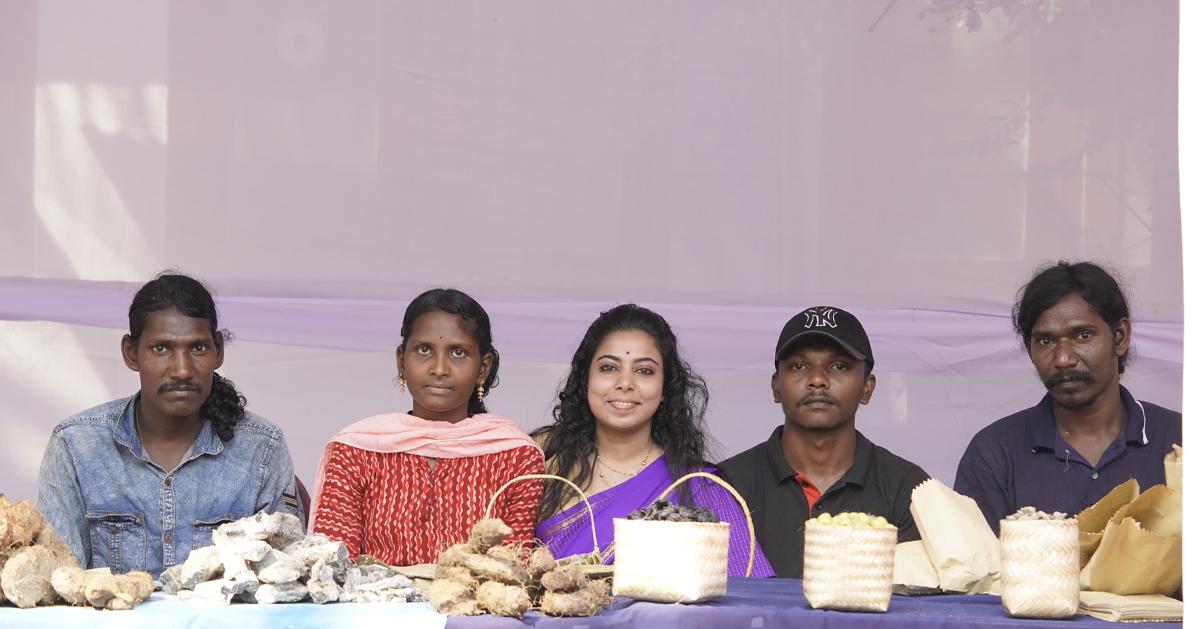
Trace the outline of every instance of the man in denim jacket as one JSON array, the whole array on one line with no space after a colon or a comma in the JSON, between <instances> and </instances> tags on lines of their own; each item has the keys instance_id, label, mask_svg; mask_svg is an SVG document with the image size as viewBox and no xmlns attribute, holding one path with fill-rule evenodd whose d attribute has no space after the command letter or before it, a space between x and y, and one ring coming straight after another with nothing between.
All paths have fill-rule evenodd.
<instances>
[{"instance_id":1,"label":"man in denim jacket","mask_svg":"<svg viewBox=\"0 0 1200 629\"><path fill-rule=\"evenodd\" d=\"M214 372L222 363L227 332L219 329L213 296L201 283L185 275L163 274L140 288L129 309L130 333L122 338L121 349L126 366L140 375L140 392L73 415L54 428L39 471L38 506L84 567L110 567L115 571L145 570L154 575L185 560L192 549L211 544L212 533L217 525L261 511L285 511L304 518L297 504L293 463L279 427L245 410L246 401L230 382Z\"/></svg>"}]
</instances>

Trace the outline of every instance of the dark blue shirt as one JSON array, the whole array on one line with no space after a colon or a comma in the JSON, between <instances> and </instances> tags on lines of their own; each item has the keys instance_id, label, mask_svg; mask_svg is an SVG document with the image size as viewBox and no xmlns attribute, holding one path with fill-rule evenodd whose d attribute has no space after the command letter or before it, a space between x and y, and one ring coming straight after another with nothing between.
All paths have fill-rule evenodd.
<instances>
[{"instance_id":1,"label":"dark blue shirt","mask_svg":"<svg viewBox=\"0 0 1200 629\"><path fill-rule=\"evenodd\" d=\"M1070 447L1059 435L1055 424L1050 395L1045 396L1038 405L996 421L976 434L965 451L958 467L954 490L976 500L991 527L998 531L999 520L1025 506L1031 506L1046 512L1059 511L1074 515L1096 502L1115 487L1131 478L1136 478L1142 489L1165 482L1163 460L1173 444L1182 445L1180 413L1146 402L1139 402L1121 385L1120 393L1127 417L1125 431L1108 447L1094 467Z\"/></svg>"}]
</instances>

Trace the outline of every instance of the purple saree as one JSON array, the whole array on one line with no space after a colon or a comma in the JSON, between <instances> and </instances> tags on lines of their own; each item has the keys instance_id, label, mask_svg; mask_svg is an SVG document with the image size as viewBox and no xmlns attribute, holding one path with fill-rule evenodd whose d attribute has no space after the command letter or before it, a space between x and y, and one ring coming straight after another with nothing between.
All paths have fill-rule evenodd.
<instances>
[{"instance_id":1,"label":"purple saree","mask_svg":"<svg viewBox=\"0 0 1200 629\"><path fill-rule=\"evenodd\" d=\"M611 564L613 560L613 518L621 518L636 510L648 505L660 495L673 481L664 457L660 456L637 475L618 485L589 497L596 518L596 535L605 564ZM725 489L706 479L698 478L688 481L696 505L708 508L721 520L731 524L728 572L729 576L744 577L749 555L749 532L740 506ZM592 552L591 530L585 506L580 501L536 526L535 536L546 544L556 558ZM751 577L772 577L776 575L756 543L754 550L754 564ZM715 468L703 468L706 472L715 473ZM671 495L672 502L677 502L677 495Z\"/></svg>"}]
</instances>

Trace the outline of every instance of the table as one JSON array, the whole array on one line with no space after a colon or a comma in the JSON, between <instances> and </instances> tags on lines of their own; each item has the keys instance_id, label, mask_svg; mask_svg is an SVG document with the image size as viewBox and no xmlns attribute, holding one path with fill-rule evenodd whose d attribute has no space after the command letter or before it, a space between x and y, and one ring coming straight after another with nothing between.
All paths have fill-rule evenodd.
<instances>
[{"instance_id":1,"label":"table","mask_svg":"<svg viewBox=\"0 0 1200 629\"><path fill-rule=\"evenodd\" d=\"M635 627L665 629L678 627L723 629L728 628L767 629L775 627L819 628L908 629L929 628L960 629L989 628L1026 629L1052 627L1125 629L1130 623L1111 623L1080 614L1071 620L1054 621L1012 618L1006 615L997 596L946 595L919 597L894 596L886 614L836 612L810 609L802 594L801 581L796 579L758 579L730 578L727 596L712 602L688 605L659 604L618 599L615 605L598 616L587 618L549 618L531 612L522 620L492 617L449 617L445 629L501 629L524 626L557 627L565 629ZM1161 629L1181 627L1181 623L1146 623L1140 625Z\"/></svg>"},{"instance_id":2,"label":"table","mask_svg":"<svg viewBox=\"0 0 1200 629\"><path fill-rule=\"evenodd\" d=\"M102 611L89 608L60 606L21 609L0 606L0 629L68 628L73 629L165 629L173 627L192 629L319 629L404 627L414 629L443 629L447 618L436 613L428 603L369 603L317 605L310 603L262 605L250 604L225 605L184 601L157 591L144 603L128 611Z\"/></svg>"},{"instance_id":3,"label":"table","mask_svg":"<svg viewBox=\"0 0 1200 629\"><path fill-rule=\"evenodd\" d=\"M773 627L897 629L943 628L947 629L990 628L1025 629L1051 627L1123 629L1127 627L1081 615L1065 622L1008 618L996 596L968 596L894 597L887 614L851 613L813 610L805 603L799 579L730 579L727 597L707 603L688 605L657 604L620 598L601 615L587 618L549 618L533 612L521 620L488 616L447 618L435 613L427 603L393 604L382 603L358 604L215 605L183 601L156 592L147 602L130 611L99 611L85 608L51 607L25 610L0 606L0 629L36 629L40 627L70 627L76 629L109 629L186 627L190 629L326 628L355 627L403 627L417 629L501 629L526 626L555 627L571 629L615 627L768 629ZM1181 628L1181 623L1153 623L1153 629Z\"/></svg>"}]
</instances>

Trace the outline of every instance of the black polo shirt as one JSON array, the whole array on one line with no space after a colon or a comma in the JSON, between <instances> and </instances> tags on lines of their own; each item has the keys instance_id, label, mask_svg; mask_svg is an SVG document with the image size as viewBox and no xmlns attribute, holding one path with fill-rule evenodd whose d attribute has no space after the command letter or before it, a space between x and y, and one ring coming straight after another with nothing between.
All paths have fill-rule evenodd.
<instances>
[{"instance_id":1,"label":"black polo shirt","mask_svg":"<svg viewBox=\"0 0 1200 629\"><path fill-rule=\"evenodd\" d=\"M975 435L963 455L957 470L954 490L974 499L994 530L998 530L999 520L1027 505L1047 512L1060 511L1073 515L1096 502L1118 485L1135 477L1142 489L1165 482L1163 460L1173 444L1182 445L1180 413L1150 403L1137 401L1124 386L1120 386L1120 395L1126 414L1125 431L1111 443L1094 467L1060 438L1055 422L1051 397L1047 394L1039 404L994 422Z\"/></svg>"},{"instance_id":2,"label":"black polo shirt","mask_svg":"<svg viewBox=\"0 0 1200 629\"><path fill-rule=\"evenodd\" d=\"M779 426L767 441L726 460L718 466L722 474L747 502L753 518L757 540L778 577L798 578L803 574L804 522L819 513L863 512L883 516L898 528L900 542L920 539L909 509L912 488L929 477L920 467L874 444L857 431L854 460L849 470L822 495L810 511L803 489L795 478L796 473L784 455L781 443L783 426Z\"/></svg>"}]
</instances>

